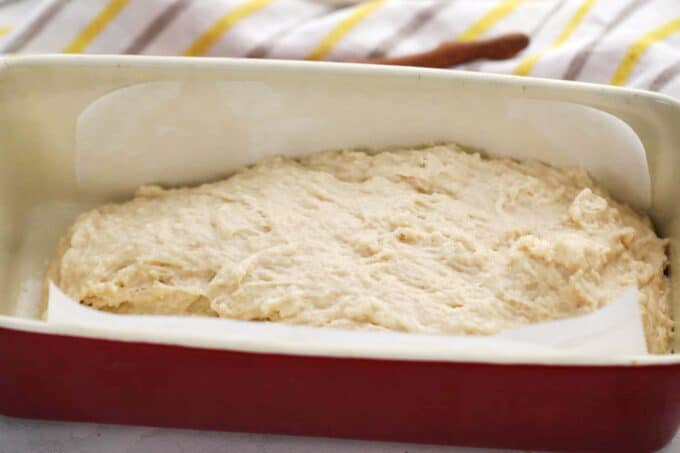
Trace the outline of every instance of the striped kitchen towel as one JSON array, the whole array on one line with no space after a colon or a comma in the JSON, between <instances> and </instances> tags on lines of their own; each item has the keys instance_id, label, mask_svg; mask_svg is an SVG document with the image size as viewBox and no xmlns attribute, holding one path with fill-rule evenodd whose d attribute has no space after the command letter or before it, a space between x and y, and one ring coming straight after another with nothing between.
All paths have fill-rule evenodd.
<instances>
[{"instance_id":1,"label":"striped kitchen towel","mask_svg":"<svg viewBox=\"0 0 680 453\"><path fill-rule=\"evenodd\" d=\"M513 59L501 61L480 61L460 66L462 69L623 85L663 92L680 98L680 0L424 0L420 1L384 0L353 2L310 0L50 0L42 2L12 0L4 7L0 4L0 42L0 53L42 53L49 52L287 58L318 60L345 60L369 57L395 56L427 50L446 40L471 40L519 30L531 36L531 45ZM20 6L25 13L15 14Z\"/></svg>"}]
</instances>

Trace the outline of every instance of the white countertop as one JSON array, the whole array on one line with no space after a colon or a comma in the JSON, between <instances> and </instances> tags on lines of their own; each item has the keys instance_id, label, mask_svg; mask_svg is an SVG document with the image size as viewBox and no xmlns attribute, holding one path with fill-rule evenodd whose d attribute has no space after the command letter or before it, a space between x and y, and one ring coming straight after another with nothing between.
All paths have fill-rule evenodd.
<instances>
[{"instance_id":1,"label":"white countertop","mask_svg":"<svg viewBox=\"0 0 680 453\"><path fill-rule=\"evenodd\" d=\"M78 423L52 422L11 418L0 416L0 452L5 453L43 453L118 452L181 453L185 452L292 453L321 452L336 453L411 453L466 452L475 453L500 451L495 450L394 443L254 434L120 426ZM680 451L680 431L672 443L659 452L668 453Z\"/></svg>"}]
</instances>

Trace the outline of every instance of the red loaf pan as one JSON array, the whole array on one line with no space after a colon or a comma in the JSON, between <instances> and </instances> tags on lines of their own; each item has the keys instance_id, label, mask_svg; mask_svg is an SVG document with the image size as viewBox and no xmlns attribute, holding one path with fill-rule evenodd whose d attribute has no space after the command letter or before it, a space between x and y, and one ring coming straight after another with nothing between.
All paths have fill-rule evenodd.
<instances>
[{"instance_id":1,"label":"red loaf pan","mask_svg":"<svg viewBox=\"0 0 680 453\"><path fill-rule=\"evenodd\" d=\"M651 214L662 235L671 238L671 282L677 288L674 272L680 213L676 199L680 170L680 105L670 98L643 92L579 84L432 70L327 64L159 58L49 56L5 59L0 66L0 267L0 413L17 417L466 445L522 449L644 451L660 448L672 438L680 423L680 360L677 355L600 358L469 354L443 359L409 353L395 356L380 351L329 353L219 345L167 335L125 334L51 325L39 319L39 289L44 263L75 209L130 190L144 175L134 164L135 156L124 156L133 177L119 185L115 158L110 163L110 174L83 178L80 131L84 112L103 96L120 89L149 82L218 83L229 94L245 92L254 111L238 103L231 105L223 124L235 137L227 145L249 153L261 146L290 147L305 152L332 147L413 144L429 140L450 140L487 147L482 135L531 136L531 129L503 127L508 101L534 100L592 107L616 115L632 127L644 144L652 180ZM310 123L296 128L282 121L270 121L278 116L308 119ZM206 177L202 168L190 167L188 178ZM203 141L196 135L192 153L200 153ZM680 299L674 293L673 302L677 314ZM94 136L106 137L104 128Z\"/></svg>"}]
</instances>

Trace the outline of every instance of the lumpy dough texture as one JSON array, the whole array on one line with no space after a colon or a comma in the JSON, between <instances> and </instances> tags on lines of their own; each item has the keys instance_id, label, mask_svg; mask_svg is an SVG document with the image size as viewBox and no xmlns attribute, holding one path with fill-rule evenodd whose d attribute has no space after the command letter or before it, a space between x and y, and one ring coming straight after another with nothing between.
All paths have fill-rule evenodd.
<instances>
[{"instance_id":1,"label":"lumpy dough texture","mask_svg":"<svg viewBox=\"0 0 680 453\"><path fill-rule=\"evenodd\" d=\"M192 188L167 189L156 186L140 187L133 200L120 204L109 204L81 215L63 239L49 267L48 275L67 295L87 305L111 312L222 316L227 318L355 329L388 330L434 334L491 334L530 323L588 313L610 302L632 284L638 286L648 349L655 353L668 352L672 328L666 277L666 241L657 237L649 220L614 200L580 169L552 167L538 162L486 157L448 145L425 148L385 151L375 154L356 151L321 152L299 161L280 157L268 158L221 181Z\"/></svg>"}]
</instances>

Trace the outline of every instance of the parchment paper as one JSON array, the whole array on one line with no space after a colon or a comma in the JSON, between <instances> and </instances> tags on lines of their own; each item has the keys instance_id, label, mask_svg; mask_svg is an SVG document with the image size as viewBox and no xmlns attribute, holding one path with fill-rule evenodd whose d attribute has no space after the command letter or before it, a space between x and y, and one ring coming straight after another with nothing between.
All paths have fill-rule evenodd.
<instances>
[{"instance_id":1,"label":"parchment paper","mask_svg":"<svg viewBox=\"0 0 680 453\"><path fill-rule=\"evenodd\" d=\"M634 131L619 118L593 108L569 103L515 98L487 101L492 109L472 95L458 97L455 111L446 105L433 105L430 98L412 95L400 103L399 93L369 99L348 91L347 96L333 95L333 106L316 90L247 81L195 82L167 81L141 84L114 91L96 101L84 110L77 121L75 170L81 192L109 197L128 194L141 184L154 183L173 185L190 184L216 178L273 153L297 156L324 149L364 146L415 145L425 138L470 143L493 155L538 159L551 164L583 166L617 198L640 209L650 206L651 186L644 148ZM94 310L73 302L53 285L50 290L47 322L73 326L91 325L110 332L173 332L173 335L250 349L273 345L293 352L300 346L322 352L335 349L350 352L378 346L383 349L443 351L489 348L496 350L568 351L586 354L639 354L647 352L635 287L631 288L604 308L590 315L532 325L489 337L435 336L389 333L368 333L208 318L115 315ZM371 116L365 131L360 120L362 114ZM426 110L441 121L437 122L419 113ZM482 124L481 116L494 126L491 131Z\"/></svg>"},{"instance_id":2,"label":"parchment paper","mask_svg":"<svg viewBox=\"0 0 680 453\"><path fill-rule=\"evenodd\" d=\"M348 331L271 323L239 321L215 318L144 315L121 315L102 312L75 302L51 283L49 291L47 322L67 326L92 326L118 335L126 332L171 333L178 338L203 339L210 343L250 350L267 350L266 345L274 345L283 351L291 352L301 349L320 352L336 351L348 353L378 348L402 352L423 350L431 354L440 351L469 351L481 348L510 353L518 349L534 352L549 352L557 350L566 350L586 355L635 355L647 353L637 296L637 288L631 287L614 301L603 308L588 315L535 324L487 337L457 336L437 336L401 333Z\"/></svg>"},{"instance_id":3,"label":"parchment paper","mask_svg":"<svg viewBox=\"0 0 680 453\"><path fill-rule=\"evenodd\" d=\"M164 81L140 84L117 90L100 98L84 109L77 121L75 171L81 192L100 195L125 195L143 184L155 183L171 185L194 184L217 178L268 155L277 154L295 157L322 150L361 147L377 149L394 146L412 146L438 141L450 141L480 149L492 155L539 160L555 165L583 167L616 198L640 209L648 209L651 198L651 184L644 147L632 128L615 116L593 108L572 103L521 98L490 99L464 93L449 101L437 99L435 93L372 92L368 94L352 88L328 96L320 89L306 90L304 86L270 84L258 81Z\"/></svg>"}]
</instances>

